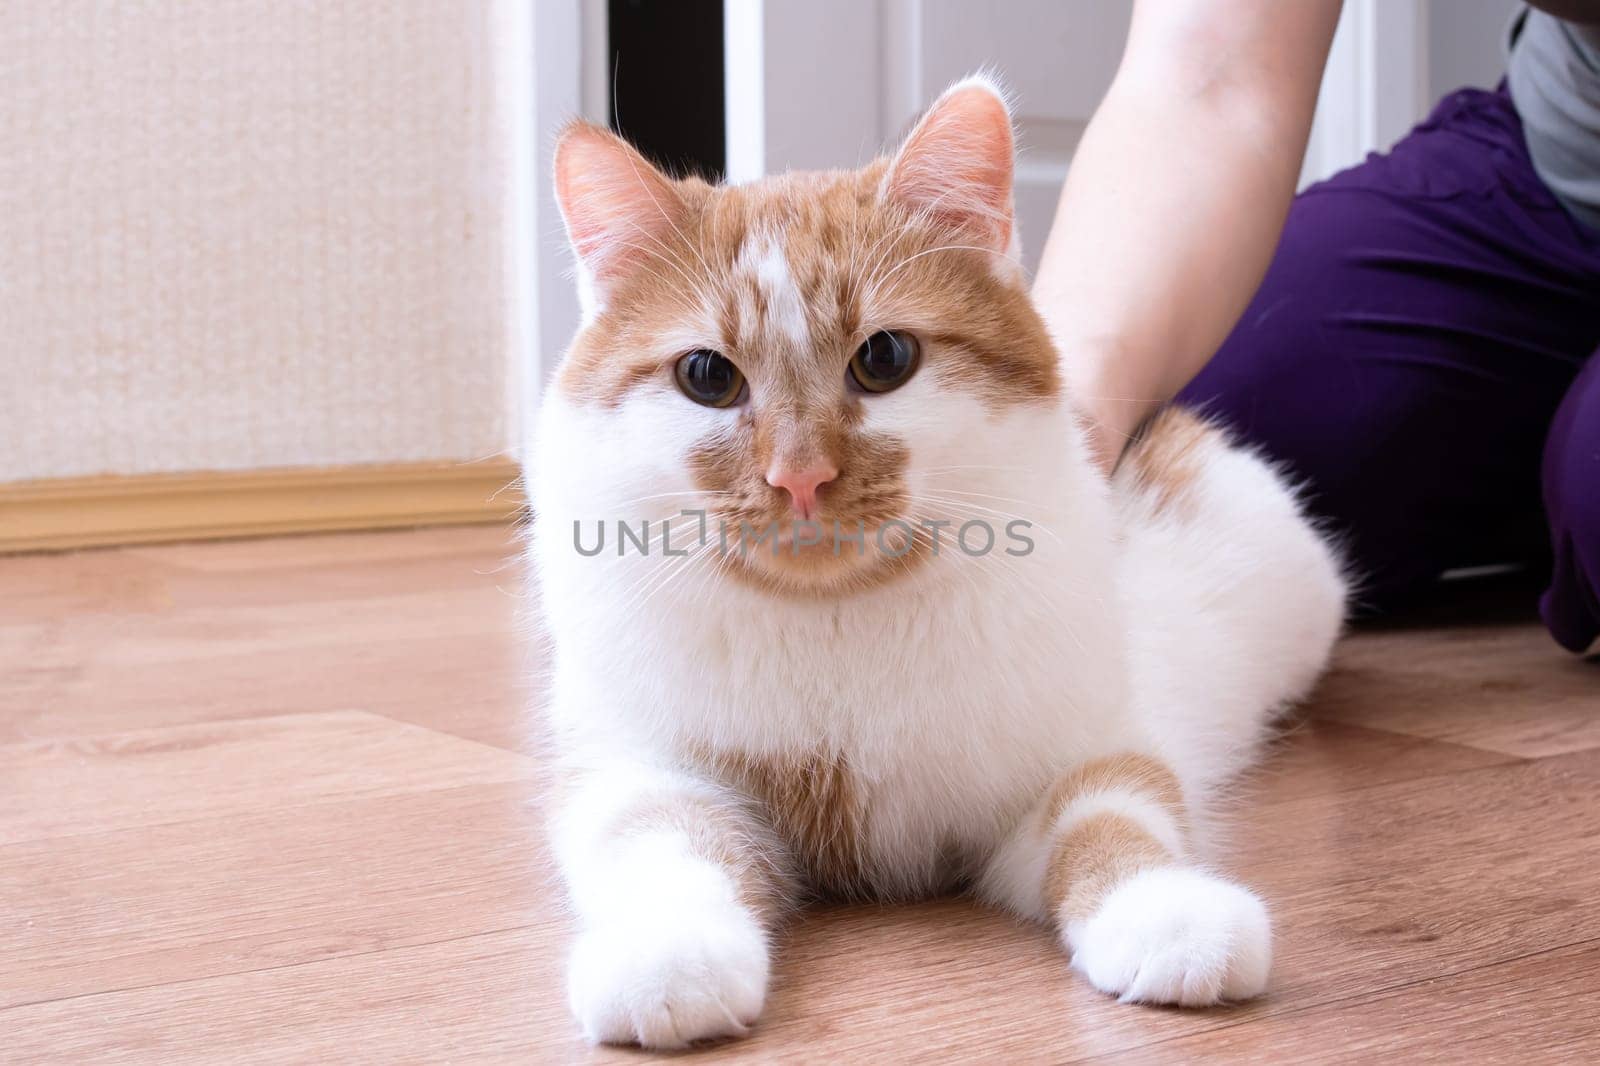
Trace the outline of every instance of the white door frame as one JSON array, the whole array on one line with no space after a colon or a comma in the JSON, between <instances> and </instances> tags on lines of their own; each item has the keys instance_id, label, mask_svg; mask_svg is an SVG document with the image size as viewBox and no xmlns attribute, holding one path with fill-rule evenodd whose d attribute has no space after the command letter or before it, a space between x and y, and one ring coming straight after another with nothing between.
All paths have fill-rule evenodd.
<instances>
[{"instance_id":1,"label":"white door frame","mask_svg":"<svg viewBox=\"0 0 1600 1066\"><path fill-rule=\"evenodd\" d=\"M882 0L724 0L724 43L726 178L734 184L790 169L828 169L863 162L877 152L884 138L882 116L883 70L893 49L884 48Z\"/></svg>"},{"instance_id":2,"label":"white door frame","mask_svg":"<svg viewBox=\"0 0 1600 1066\"><path fill-rule=\"evenodd\" d=\"M580 316L565 234L551 184L556 134L564 123L577 116L605 124L607 117L607 5L605 0L510 0L515 13L510 20L520 53L532 59L526 82L511 88L518 101L520 135L514 150L514 212L522 251L512 269L515 298L520 302L519 380L513 392L524 439L536 413L544 385L576 329Z\"/></svg>"}]
</instances>

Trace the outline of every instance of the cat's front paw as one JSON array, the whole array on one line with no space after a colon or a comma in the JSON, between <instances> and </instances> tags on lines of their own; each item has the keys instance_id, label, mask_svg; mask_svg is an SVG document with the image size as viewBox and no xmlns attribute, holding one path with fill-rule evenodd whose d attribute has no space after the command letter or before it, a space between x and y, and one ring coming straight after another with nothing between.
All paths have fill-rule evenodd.
<instances>
[{"instance_id":1,"label":"cat's front paw","mask_svg":"<svg viewBox=\"0 0 1600 1066\"><path fill-rule=\"evenodd\" d=\"M569 974L569 1001L587 1039L595 1043L638 1044L648 1048L680 1048L699 1040L743 1035L762 1011L769 971L768 948L763 930L742 906L731 904L701 906L612 924L582 933L572 951Z\"/></svg>"},{"instance_id":2,"label":"cat's front paw","mask_svg":"<svg viewBox=\"0 0 1600 1066\"><path fill-rule=\"evenodd\" d=\"M1241 886L1195 870L1166 867L1137 874L1111 891L1091 917L1068 930L1073 964L1097 988L1128 1002L1200 1006L1255 997L1265 989L1271 958L1270 920L1260 899Z\"/></svg>"}]
</instances>

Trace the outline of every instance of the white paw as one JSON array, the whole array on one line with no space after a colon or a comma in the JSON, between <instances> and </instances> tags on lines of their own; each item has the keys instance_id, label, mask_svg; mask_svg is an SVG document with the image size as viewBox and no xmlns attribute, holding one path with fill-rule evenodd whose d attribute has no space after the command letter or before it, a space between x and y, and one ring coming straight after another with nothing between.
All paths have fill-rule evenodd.
<instances>
[{"instance_id":1,"label":"white paw","mask_svg":"<svg viewBox=\"0 0 1600 1066\"><path fill-rule=\"evenodd\" d=\"M595 1043L635 1043L650 1048L682 1048L693 1041L744 1034L762 1011L769 969L769 955L763 931L742 906L730 903L688 905L666 914L652 907L651 913L583 932L573 948L569 972L569 1001L587 1039Z\"/></svg>"},{"instance_id":2,"label":"white paw","mask_svg":"<svg viewBox=\"0 0 1600 1066\"><path fill-rule=\"evenodd\" d=\"M1265 990L1271 959L1270 921L1262 901L1243 887L1198 871L1167 867L1138 874L1113 890L1090 918L1068 929L1073 965L1097 988L1128 1002L1198 1006L1251 998Z\"/></svg>"}]
</instances>

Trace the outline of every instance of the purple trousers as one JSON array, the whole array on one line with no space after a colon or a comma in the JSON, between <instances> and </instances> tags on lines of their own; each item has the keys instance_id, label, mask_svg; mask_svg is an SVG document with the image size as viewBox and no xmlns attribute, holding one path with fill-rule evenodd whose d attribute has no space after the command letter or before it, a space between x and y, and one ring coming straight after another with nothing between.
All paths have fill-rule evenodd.
<instances>
[{"instance_id":1,"label":"purple trousers","mask_svg":"<svg viewBox=\"0 0 1600 1066\"><path fill-rule=\"evenodd\" d=\"M1503 90L1463 90L1448 97L1396 147L1305 191L1292 207L1278 251L1258 293L1227 342L1178 400L1210 413L1284 465L1304 483L1309 505L1340 537L1356 573L1361 607L1386 611L1414 597L1448 568L1554 558L1540 613L1558 643L1581 653L1600 635L1600 346L1600 237L1570 217L1534 174L1510 96Z\"/></svg>"}]
</instances>

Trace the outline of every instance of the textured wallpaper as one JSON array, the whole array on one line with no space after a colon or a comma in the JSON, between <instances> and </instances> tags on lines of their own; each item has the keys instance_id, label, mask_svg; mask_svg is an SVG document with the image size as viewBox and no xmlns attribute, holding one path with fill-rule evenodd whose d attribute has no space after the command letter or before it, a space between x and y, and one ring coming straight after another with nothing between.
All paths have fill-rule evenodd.
<instances>
[{"instance_id":1,"label":"textured wallpaper","mask_svg":"<svg viewBox=\"0 0 1600 1066\"><path fill-rule=\"evenodd\" d=\"M54 0L7 5L0 23L0 481L95 474L472 459L499 453L510 440L515 310L510 281L508 215L511 117L497 78L526 56L497 55L499 4L490 0Z\"/></svg>"}]
</instances>

